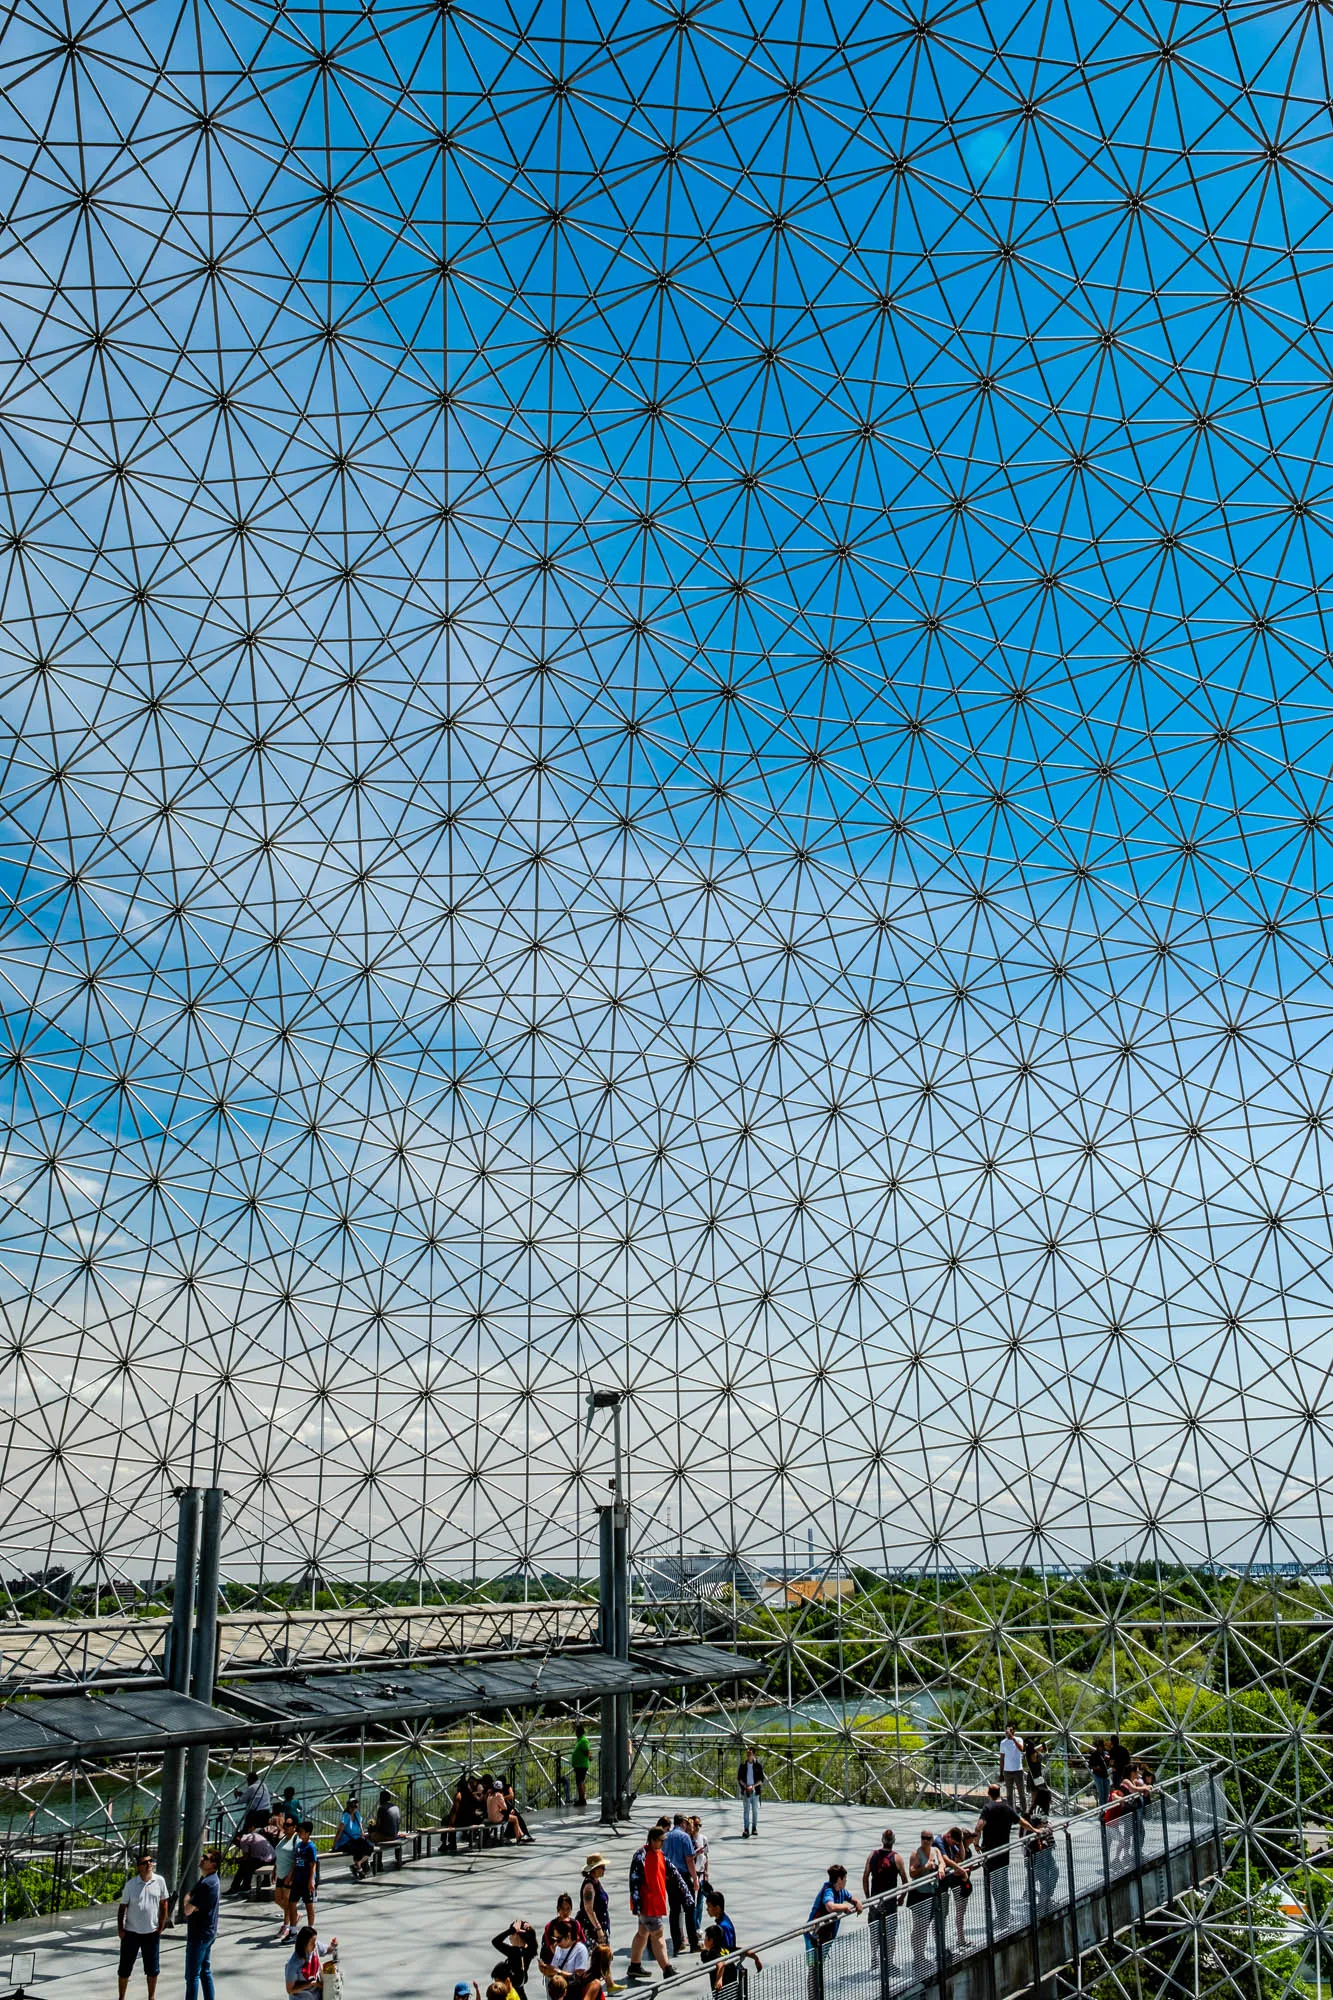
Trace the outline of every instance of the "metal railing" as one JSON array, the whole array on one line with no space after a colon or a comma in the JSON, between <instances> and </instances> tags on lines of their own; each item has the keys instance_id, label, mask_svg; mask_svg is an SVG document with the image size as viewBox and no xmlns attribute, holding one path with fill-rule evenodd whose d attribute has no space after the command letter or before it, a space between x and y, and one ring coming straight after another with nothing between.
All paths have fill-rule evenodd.
<instances>
[{"instance_id":1,"label":"metal railing","mask_svg":"<svg viewBox=\"0 0 1333 2000\"><path fill-rule=\"evenodd\" d=\"M1203 1769L1164 1783L1126 1807L1121 1801L1083 1813L967 1862L946 1882L912 1882L868 1903L860 1914L840 1920L833 1938L819 1938L807 1923L722 1960L678 1973L672 1993L689 1988L698 2000L709 1987L717 1987L726 2000L866 2000L867 1994L886 2000L931 1985L943 1992L950 1972L971 1955L988 1954L1025 1935L1031 1942L1031 1979L1014 1984L1035 1984L1069 1956L1063 1951L1043 1966L1040 1942L1057 1920L1099 1895L1104 1898L1107 1934L1119 1927L1112 1914L1112 1892L1175 1854L1191 1854L1190 1882L1200 1880L1194 1858L1205 1843L1214 1842L1227 1817L1224 1793L1212 1772ZM1145 1913L1142 1894L1135 1915Z\"/></svg>"}]
</instances>

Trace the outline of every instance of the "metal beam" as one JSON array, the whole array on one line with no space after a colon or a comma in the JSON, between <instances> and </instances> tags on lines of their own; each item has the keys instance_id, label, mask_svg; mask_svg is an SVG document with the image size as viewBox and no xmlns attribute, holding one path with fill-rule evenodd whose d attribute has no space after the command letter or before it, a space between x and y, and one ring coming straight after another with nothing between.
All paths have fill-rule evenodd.
<instances>
[{"instance_id":1,"label":"metal beam","mask_svg":"<svg viewBox=\"0 0 1333 2000\"><path fill-rule=\"evenodd\" d=\"M192 1653L190 1691L195 1699L212 1706L216 1677L223 1499L223 1489L212 1487L204 1491L202 1503L195 1626ZM191 1746L186 1753L184 1817L180 1877L181 1885L194 1882L199 1870L205 1824L209 1747L203 1744Z\"/></svg>"},{"instance_id":2,"label":"metal beam","mask_svg":"<svg viewBox=\"0 0 1333 2000\"><path fill-rule=\"evenodd\" d=\"M178 1693L189 1692L193 1609L199 1518L199 1495L196 1488L184 1488L178 1493L178 1519L171 1623L167 1636L165 1670L166 1683ZM174 1747L164 1756L158 1834L158 1868L173 1895L177 1887L181 1826L182 1787L185 1751Z\"/></svg>"},{"instance_id":3,"label":"metal beam","mask_svg":"<svg viewBox=\"0 0 1333 2000\"><path fill-rule=\"evenodd\" d=\"M617 1629L616 1578L614 1528L615 1507L608 1505L599 1507L599 1642L602 1650L609 1658L616 1658ZM619 1795L617 1741L618 1699L612 1694L603 1696L600 1701L599 1786L602 1824L613 1825L616 1820Z\"/></svg>"}]
</instances>

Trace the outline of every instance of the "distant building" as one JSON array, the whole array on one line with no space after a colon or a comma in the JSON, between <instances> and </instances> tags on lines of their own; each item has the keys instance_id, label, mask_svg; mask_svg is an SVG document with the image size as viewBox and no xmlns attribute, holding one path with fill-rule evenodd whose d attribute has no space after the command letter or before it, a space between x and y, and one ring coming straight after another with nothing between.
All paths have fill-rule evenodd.
<instances>
[{"instance_id":1,"label":"distant building","mask_svg":"<svg viewBox=\"0 0 1333 2000\"><path fill-rule=\"evenodd\" d=\"M708 1554L681 1556L663 1554L643 1559L637 1565L639 1579L645 1598L657 1602L688 1600L708 1602L733 1599L750 1602L759 1601L766 1573L755 1565L736 1555Z\"/></svg>"},{"instance_id":2,"label":"distant building","mask_svg":"<svg viewBox=\"0 0 1333 2000\"><path fill-rule=\"evenodd\" d=\"M822 1572L805 1567L799 1570L764 1567L733 1555L703 1553L690 1556L658 1555L639 1562L638 1573L645 1598L656 1601L737 1601L773 1605L844 1601L854 1595L853 1579L840 1572Z\"/></svg>"},{"instance_id":3,"label":"distant building","mask_svg":"<svg viewBox=\"0 0 1333 2000\"><path fill-rule=\"evenodd\" d=\"M767 1606L776 1604L791 1606L806 1603L841 1602L855 1595L855 1585L850 1577L834 1574L815 1574L793 1575L774 1574L765 1578L762 1589L762 1600Z\"/></svg>"}]
</instances>

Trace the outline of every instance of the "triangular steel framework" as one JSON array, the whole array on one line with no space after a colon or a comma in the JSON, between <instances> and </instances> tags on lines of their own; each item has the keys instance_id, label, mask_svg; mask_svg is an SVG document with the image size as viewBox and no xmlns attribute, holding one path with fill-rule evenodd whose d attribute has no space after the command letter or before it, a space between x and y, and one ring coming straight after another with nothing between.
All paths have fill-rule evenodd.
<instances>
[{"instance_id":1,"label":"triangular steel framework","mask_svg":"<svg viewBox=\"0 0 1333 2000\"><path fill-rule=\"evenodd\" d=\"M1227 1625L1231 1572L1324 1563L1329 1470L1333 637L1329 632L1330 82L1326 11L1259 4L893 5L283 4L283 0L17 1L0 37L0 722L2 726L4 1562L110 1592L162 1570L170 1487L205 1460L234 1494L229 1559L238 1577L390 1583L586 1571L607 1465L581 1433L589 1383L627 1384L634 1531L645 1562L704 1557L820 1578L884 1572L938 1634L941 1581L975 1572L973 1642L1000 1659L992 1606L1021 1568L1048 1605L1095 1561L1181 1616L1200 1596ZM1315 1649L1324 1585L1273 1581ZM792 1615L888 1632L849 1596ZM1288 1693L1313 1728L1323 1654ZM1292 1656L1276 1626L1253 1645L1282 1681ZM1114 1590L1085 1593L1114 1655Z\"/></svg>"}]
</instances>

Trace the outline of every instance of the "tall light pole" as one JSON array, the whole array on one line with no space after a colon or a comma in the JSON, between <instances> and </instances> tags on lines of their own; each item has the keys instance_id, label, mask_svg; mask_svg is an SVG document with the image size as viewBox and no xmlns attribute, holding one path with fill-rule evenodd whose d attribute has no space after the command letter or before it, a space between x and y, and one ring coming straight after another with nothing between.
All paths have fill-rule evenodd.
<instances>
[{"instance_id":1,"label":"tall light pole","mask_svg":"<svg viewBox=\"0 0 1333 2000\"><path fill-rule=\"evenodd\" d=\"M599 1506L599 1634L604 1652L619 1663L629 1663L629 1594L628 1515L624 1489L621 1409L627 1393L619 1389L591 1389L588 1396L588 1428L597 1412L609 1409L613 1417L614 1467L610 1503ZM601 1818L606 1825L629 1816L629 1738L630 1696L625 1692L601 1698Z\"/></svg>"}]
</instances>

